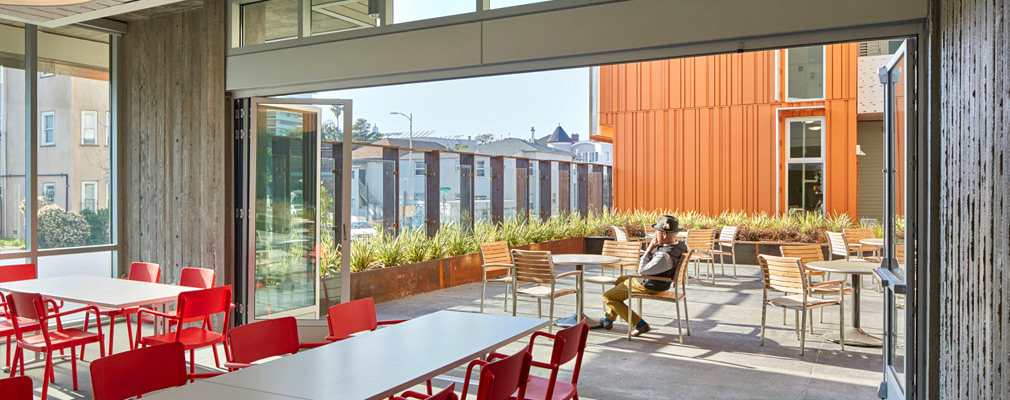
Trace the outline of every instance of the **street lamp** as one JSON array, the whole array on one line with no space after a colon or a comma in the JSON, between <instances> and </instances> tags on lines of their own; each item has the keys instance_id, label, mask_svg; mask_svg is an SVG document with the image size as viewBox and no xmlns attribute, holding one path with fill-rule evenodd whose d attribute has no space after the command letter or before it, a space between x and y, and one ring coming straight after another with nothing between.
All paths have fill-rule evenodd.
<instances>
[{"instance_id":1,"label":"street lamp","mask_svg":"<svg viewBox=\"0 0 1010 400\"><path fill-rule=\"evenodd\" d=\"M412 141L413 137L412 126L412 113L408 114L400 112L390 112L391 115L400 115L408 119L409 123L409 133L408 152L408 168L407 172L409 177L408 182L408 186L410 197L414 197L414 181L415 167L412 161L412 154L413 146ZM404 201L404 205L409 204L408 201ZM412 223L410 227L414 227ZM413 214L411 216L413 220Z\"/></svg>"}]
</instances>

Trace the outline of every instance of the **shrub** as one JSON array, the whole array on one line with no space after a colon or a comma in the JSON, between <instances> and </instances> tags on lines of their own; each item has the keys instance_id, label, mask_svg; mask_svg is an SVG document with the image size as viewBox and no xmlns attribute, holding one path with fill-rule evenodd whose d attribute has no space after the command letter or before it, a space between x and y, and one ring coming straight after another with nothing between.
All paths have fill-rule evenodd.
<instances>
[{"instance_id":1,"label":"shrub","mask_svg":"<svg viewBox=\"0 0 1010 400\"><path fill-rule=\"evenodd\" d=\"M110 225L110 211L107 207L96 211L86 209L82 210L81 215L89 225L88 232L85 242L86 245L96 245L109 244L111 236Z\"/></svg>"},{"instance_id":2,"label":"shrub","mask_svg":"<svg viewBox=\"0 0 1010 400\"><path fill-rule=\"evenodd\" d=\"M75 247L85 245L90 231L89 225L83 216L73 211L69 212L54 204L50 204L38 209L38 232L39 248Z\"/></svg>"}]
</instances>

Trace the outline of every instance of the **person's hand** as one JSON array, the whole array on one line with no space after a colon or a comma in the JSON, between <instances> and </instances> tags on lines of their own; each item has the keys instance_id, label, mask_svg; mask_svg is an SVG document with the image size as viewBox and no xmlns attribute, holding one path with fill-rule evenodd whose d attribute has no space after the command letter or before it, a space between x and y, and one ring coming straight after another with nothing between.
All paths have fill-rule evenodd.
<instances>
[{"instance_id":1,"label":"person's hand","mask_svg":"<svg viewBox=\"0 0 1010 400\"><path fill-rule=\"evenodd\" d=\"M651 252L653 249L659 245L658 238L658 232L651 240L647 249L647 252Z\"/></svg>"}]
</instances>

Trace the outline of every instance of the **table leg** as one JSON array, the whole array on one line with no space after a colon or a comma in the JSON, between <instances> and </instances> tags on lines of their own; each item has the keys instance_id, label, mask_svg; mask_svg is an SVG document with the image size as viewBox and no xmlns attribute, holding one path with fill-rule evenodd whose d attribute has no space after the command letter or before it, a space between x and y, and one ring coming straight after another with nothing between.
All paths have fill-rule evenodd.
<instances>
[{"instance_id":1,"label":"table leg","mask_svg":"<svg viewBox=\"0 0 1010 400\"><path fill-rule=\"evenodd\" d=\"M556 320L554 323L555 326L564 327L570 327L575 325L585 318L583 311L584 284L583 277L584 274L579 274L577 283L578 287L578 291L576 293L577 298L576 309L576 313L566 318ZM584 272L584 265L576 265L576 269Z\"/></svg>"},{"instance_id":2,"label":"table leg","mask_svg":"<svg viewBox=\"0 0 1010 400\"><path fill-rule=\"evenodd\" d=\"M882 347L883 342L882 339L868 334L861 329L860 316L861 302L861 275L857 274L851 274L852 295L851 297L852 317L851 315L852 326L845 329L845 344L860 347ZM836 343L839 343L839 335L837 331L825 333L824 337ZM844 310L839 311L844 313Z\"/></svg>"}]
</instances>

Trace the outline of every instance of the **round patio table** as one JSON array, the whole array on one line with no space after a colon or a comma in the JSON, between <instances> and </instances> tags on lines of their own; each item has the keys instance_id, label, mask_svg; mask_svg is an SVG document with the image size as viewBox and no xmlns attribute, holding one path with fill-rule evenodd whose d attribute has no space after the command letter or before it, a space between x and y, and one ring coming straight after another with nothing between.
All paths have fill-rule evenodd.
<instances>
[{"instance_id":1,"label":"round patio table","mask_svg":"<svg viewBox=\"0 0 1010 400\"><path fill-rule=\"evenodd\" d=\"M852 327L845 330L845 344L860 347L882 347L882 339L868 334L860 328L860 299L861 291L860 276L872 274L879 264L861 261L833 260L835 261L818 261L807 263L809 269L818 271L847 274L851 276L853 293L852 298ZM824 335L826 339L839 343L839 338L838 332L830 332Z\"/></svg>"},{"instance_id":2,"label":"round patio table","mask_svg":"<svg viewBox=\"0 0 1010 400\"><path fill-rule=\"evenodd\" d=\"M884 239L882 238L871 238L869 239L864 239L860 240L860 244L871 246L883 247L884 243Z\"/></svg>"},{"instance_id":3,"label":"round patio table","mask_svg":"<svg viewBox=\"0 0 1010 400\"><path fill-rule=\"evenodd\" d=\"M599 255L595 254L554 254L552 258L554 265L574 265L577 270L584 271L584 265L593 265L616 264L620 262L620 258L612 256ZM583 274L578 274L578 285L576 313L566 318L559 319L554 322L554 326L565 327L573 326L586 317L583 312L583 295L584 287Z\"/></svg>"}]
</instances>

